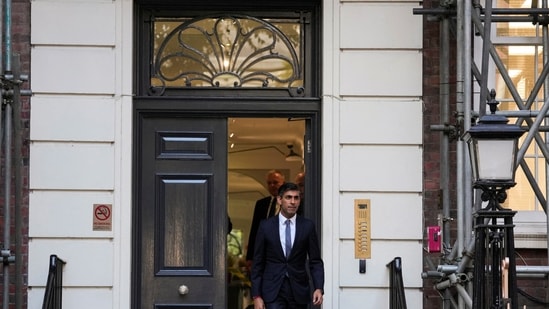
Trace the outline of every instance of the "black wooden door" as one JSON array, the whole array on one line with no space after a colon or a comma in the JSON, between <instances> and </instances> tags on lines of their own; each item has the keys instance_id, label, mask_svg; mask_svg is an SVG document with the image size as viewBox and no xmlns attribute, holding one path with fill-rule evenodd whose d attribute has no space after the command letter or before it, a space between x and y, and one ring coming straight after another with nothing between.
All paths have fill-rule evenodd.
<instances>
[{"instance_id":1,"label":"black wooden door","mask_svg":"<svg viewBox=\"0 0 549 309\"><path fill-rule=\"evenodd\" d=\"M193 309L226 309L226 244L227 222L226 197L227 185L227 118L194 118L171 114L157 115L145 113L135 118L137 122L136 140L138 144L135 168L137 172L134 223L134 291L133 296L134 308Z\"/></svg>"}]
</instances>

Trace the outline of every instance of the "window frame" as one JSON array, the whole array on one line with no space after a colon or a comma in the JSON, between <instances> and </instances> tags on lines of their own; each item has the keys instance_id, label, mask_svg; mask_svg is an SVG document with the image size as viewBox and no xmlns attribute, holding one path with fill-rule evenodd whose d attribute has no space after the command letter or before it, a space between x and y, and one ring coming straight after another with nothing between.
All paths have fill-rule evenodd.
<instances>
[{"instance_id":1,"label":"window frame","mask_svg":"<svg viewBox=\"0 0 549 309\"><path fill-rule=\"evenodd\" d=\"M513 205L509 204L509 207L517 212L514 218L515 227L514 231L515 235L515 248L547 248L547 216L536 197L534 195L535 203L541 209L529 210L522 210L513 208ZM535 31L536 36L497 36L497 22L493 22L492 26L490 39L494 47L501 46L537 46L543 49L543 41L541 35L541 29ZM488 80L488 89L496 88L496 81L498 78L496 69L492 59L490 57L490 64ZM475 58L479 60L482 50L482 39L475 38ZM538 160L544 156L537 151L535 154L526 154L525 159L529 158ZM546 188L540 188L546 192L545 198L548 199ZM514 123L516 118L510 118L510 123ZM531 187L530 183L524 184L517 184ZM477 107L479 99L477 95L476 102ZM496 98L499 101L505 102L508 100L503 100ZM548 169L546 166L544 175ZM539 65L538 66L538 73L540 72ZM541 101L536 98L536 102ZM536 182L540 179L536 178Z\"/></svg>"}]
</instances>

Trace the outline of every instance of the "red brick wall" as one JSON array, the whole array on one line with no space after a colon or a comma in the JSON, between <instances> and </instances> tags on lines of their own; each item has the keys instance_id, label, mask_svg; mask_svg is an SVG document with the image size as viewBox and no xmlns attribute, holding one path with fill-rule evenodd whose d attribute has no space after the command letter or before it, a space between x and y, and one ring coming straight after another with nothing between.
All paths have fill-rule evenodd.
<instances>
[{"instance_id":1,"label":"red brick wall","mask_svg":"<svg viewBox=\"0 0 549 309\"><path fill-rule=\"evenodd\" d=\"M439 78L440 68L440 22L425 15L421 15L417 18L423 18L423 98L424 102L423 125L423 141L424 145L423 162L424 177L423 186L424 232L427 226L438 226L437 216L442 213L442 195L440 177L440 145L442 132L431 130L430 125L441 125L440 108L440 82ZM437 279L424 279L424 308L430 309L443 308L441 296L433 286L437 283ZM442 263L440 253L424 253L424 271L433 270L429 265L433 263L435 267ZM438 2L429 1L423 1L423 9L434 8L438 7ZM455 109L455 101L450 101L451 108ZM450 72L450 76L455 76L455 70ZM454 39L450 46L455 46ZM451 117L450 122L456 122ZM424 238L428 238L425 231ZM426 240L423 245L426 246ZM455 198L450 200L455 201Z\"/></svg>"},{"instance_id":2,"label":"red brick wall","mask_svg":"<svg viewBox=\"0 0 549 309\"><path fill-rule=\"evenodd\" d=\"M21 110L22 125L23 130L22 135L23 142L22 153L23 157L21 162L12 162L12 173L10 207L11 215L10 222L6 222L4 215L5 199L5 154L3 141L1 152L0 199L0 241L2 249L8 247L4 243L4 226L9 223L11 236L9 247L12 256L19 255L22 260L17 266L14 262L8 266L9 272L9 298L10 308L27 308L27 295L28 217L29 210L28 203L28 169L29 155L28 144L29 132L28 134L30 111L30 98L23 96ZM20 72L29 76L30 72L30 0L12 0L11 21L11 53L20 57ZM14 206L15 202L15 179L13 175L15 168L14 163L19 163L22 171L23 197L19 204L21 214L22 228L16 232L15 228L15 216L17 212ZM23 289L20 293L22 301L16 304L16 268L20 268L22 272ZM16 252L15 239L16 234L21 238L22 247L20 251ZM30 82L26 81L21 85L21 89L30 89ZM4 279L3 270L0 274L0 286L3 286ZM7 55L5 42L2 47L3 58ZM6 27L3 23L0 27L3 31L5 40ZM0 293L0 299L6 298L1 288ZM16 70L16 62L12 61L12 70ZM44 261L44 271L47 271L47 261Z\"/></svg>"}]
</instances>

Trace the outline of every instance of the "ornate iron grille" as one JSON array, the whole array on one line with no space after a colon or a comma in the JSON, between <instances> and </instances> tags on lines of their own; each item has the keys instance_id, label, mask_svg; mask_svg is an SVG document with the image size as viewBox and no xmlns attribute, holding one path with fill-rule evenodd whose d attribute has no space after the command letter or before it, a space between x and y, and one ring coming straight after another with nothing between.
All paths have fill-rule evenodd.
<instances>
[{"instance_id":1,"label":"ornate iron grille","mask_svg":"<svg viewBox=\"0 0 549 309\"><path fill-rule=\"evenodd\" d=\"M151 81L151 95L162 95L166 88L190 88L211 87L228 89L233 88L287 88L293 96L303 94L303 82L301 62L303 45L302 25L299 19L287 19L265 20L243 15L227 15L225 16L210 16L191 19L159 19L154 21L154 58Z\"/></svg>"}]
</instances>

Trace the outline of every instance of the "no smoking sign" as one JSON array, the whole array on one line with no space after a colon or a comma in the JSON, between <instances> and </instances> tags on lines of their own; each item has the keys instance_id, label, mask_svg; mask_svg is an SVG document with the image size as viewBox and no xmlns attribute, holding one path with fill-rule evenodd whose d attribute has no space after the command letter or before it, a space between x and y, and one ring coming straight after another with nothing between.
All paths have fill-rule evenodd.
<instances>
[{"instance_id":1,"label":"no smoking sign","mask_svg":"<svg viewBox=\"0 0 549 309\"><path fill-rule=\"evenodd\" d=\"M112 231L112 204L93 204L93 231Z\"/></svg>"}]
</instances>

